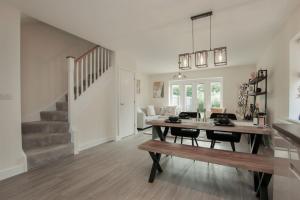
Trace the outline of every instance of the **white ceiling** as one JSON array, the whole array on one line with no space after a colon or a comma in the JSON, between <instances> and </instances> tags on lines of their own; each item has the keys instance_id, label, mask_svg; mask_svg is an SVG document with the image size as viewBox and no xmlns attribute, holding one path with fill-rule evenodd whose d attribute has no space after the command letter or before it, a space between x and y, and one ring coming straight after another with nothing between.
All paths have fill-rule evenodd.
<instances>
[{"instance_id":1,"label":"white ceiling","mask_svg":"<svg viewBox=\"0 0 300 200\"><path fill-rule=\"evenodd\" d=\"M191 25L190 16L211 10L214 11L213 22L213 46L228 46L229 66L255 64L271 39L292 11L300 4L300 0L83 0L5 0L17 7L24 13L59 28L116 51L124 51L132 55L136 60L138 70L147 73L157 73L172 72L177 70L178 53L191 52ZM196 49L209 49L209 22L207 18L195 22Z\"/></svg>"}]
</instances>

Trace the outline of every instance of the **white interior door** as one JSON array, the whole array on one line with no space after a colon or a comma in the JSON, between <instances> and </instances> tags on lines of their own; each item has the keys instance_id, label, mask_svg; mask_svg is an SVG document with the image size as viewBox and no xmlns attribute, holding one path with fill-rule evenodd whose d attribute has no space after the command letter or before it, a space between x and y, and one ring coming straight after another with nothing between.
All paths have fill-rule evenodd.
<instances>
[{"instance_id":1,"label":"white interior door","mask_svg":"<svg viewBox=\"0 0 300 200\"><path fill-rule=\"evenodd\" d=\"M119 104L120 102L119 109L119 134L121 138L134 134L134 121L135 117L134 110L135 106L134 105L134 94L135 96L134 87L134 74L131 72L126 70L120 69L120 74L119 89L120 93Z\"/></svg>"}]
</instances>

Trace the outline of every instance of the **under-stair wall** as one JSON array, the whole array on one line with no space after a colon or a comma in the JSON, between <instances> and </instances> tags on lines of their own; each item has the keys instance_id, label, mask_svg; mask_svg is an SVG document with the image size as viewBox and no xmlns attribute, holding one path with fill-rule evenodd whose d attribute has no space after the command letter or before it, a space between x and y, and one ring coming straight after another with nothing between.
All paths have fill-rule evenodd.
<instances>
[{"instance_id":1,"label":"under-stair wall","mask_svg":"<svg viewBox=\"0 0 300 200\"><path fill-rule=\"evenodd\" d=\"M115 77L114 54L111 50L98 46L97 46L78 58L68 57L67 60L69 71L69 83L68 96L70 132L72 136L72 140L74 144L75 154L83 150L115 139L115 113L114 115L116 98L115 93Z\"/></svg>"},{"instance_id":2,"label":"under-stair wall","mask_svg":"<svg viewBox=\"0 0 300 200\"><path fill-rule=\"evenodd\" d=\"M28 17L26 17L21 24L21 76L22 122L36 121L40 119L40 111L55 110L55 102L64 100L64 96L67 91L67 84L68 70L65 61L66 56L70 55L78 57L96 45L95 44L66 32L44 23Z\"/></svg>"}]
</instances>

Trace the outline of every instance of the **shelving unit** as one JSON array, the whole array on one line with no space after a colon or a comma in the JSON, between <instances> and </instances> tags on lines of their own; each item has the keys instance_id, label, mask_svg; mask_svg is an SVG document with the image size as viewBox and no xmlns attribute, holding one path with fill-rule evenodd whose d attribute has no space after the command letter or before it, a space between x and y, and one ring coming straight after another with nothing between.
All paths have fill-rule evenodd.
<instances>
[{"instance_id":1,"label":"shelving unit","mask_svg":"<svg viewBox=\"0 0 300 200\"><path fill-rule=\"evenodd\" d=\"M268 75L268 71L266 70L258 70L257 77L254 79L249 79L249 83L248 81L249 86L253 86L253 92L249 93L247 92L246 108L249 105L247 105L249 101L249 99L248 101L249 96L254 98L253 101L253 105L256 105L258 95L259 96L263 96L264 98L264 110L260 112L263 112L267 114L267 101L268 85L267 81ZM257 92L257 88L259 88L259 83L262 83L260 82L264 82L264 91L261 91ZM244 112L244 118L245 116L246 112L245 114Z\"/></svg>"}]
</instances>

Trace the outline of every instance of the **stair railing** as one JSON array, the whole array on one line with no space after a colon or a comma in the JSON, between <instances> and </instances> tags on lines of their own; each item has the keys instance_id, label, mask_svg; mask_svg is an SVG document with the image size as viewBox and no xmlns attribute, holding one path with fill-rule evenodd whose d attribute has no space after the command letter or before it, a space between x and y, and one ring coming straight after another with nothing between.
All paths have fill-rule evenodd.
<instances>
[{"instance_id":1,"label":"stair railing","mask_svg":"<svg viewBox=\"0 0 300 200\"><path fill-rule=\"evenodd\" d=\"M72 109L76 100L99 78L108 70L112 67L112 63L113 53L112 51L106 48L99 46L95 46L77 58L71 56L67 57L68 73L68 116L71 129L72 125Z\"/></svg>"}]
</instances>

